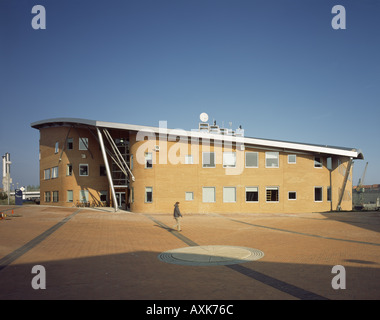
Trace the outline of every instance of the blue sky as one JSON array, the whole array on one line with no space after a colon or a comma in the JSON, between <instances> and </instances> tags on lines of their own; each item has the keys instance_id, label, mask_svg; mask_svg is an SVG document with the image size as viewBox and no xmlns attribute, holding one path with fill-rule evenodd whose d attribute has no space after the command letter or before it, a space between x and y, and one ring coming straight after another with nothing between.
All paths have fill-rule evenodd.
<instances>
[{"instance_id":1,"label":"blue sky","mask_svg":"<svg viewBox=\"0 0 380 320\"><path fill-rule=\"evenodd\" d=\"M245 136L359 148L364 152L365 161L354 161L354 185L364 171L365 162L369 161L365 184L380 183L380 98L380 2L376 0L296 0L111 0L107 1L83 0L0 0L0 154L11 153L13 182L20 185L39 184L38 131L30 127L30 122L57 117L71 117L154 126L158 126L160 120L168 120L168 127L189 130L197 127L200 113L205 112L220 125L237 127L243 125ZM334 16L330 11L338 3L346 8L346 30L334 30L330 24ZM30 24L34 16L31 12L33 5L43 5L46 10L46 30L34 30Z\"/></svg>"}]
</instances>

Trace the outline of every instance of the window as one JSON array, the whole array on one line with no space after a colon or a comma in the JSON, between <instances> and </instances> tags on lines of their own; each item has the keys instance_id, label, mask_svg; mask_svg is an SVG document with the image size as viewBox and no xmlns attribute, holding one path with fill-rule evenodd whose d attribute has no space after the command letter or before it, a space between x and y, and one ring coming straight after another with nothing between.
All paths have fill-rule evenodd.
<instances>
[{"instance_id":1,"label":"window","mask_svg":"<svg viewBox=\"0 0 380 320\"><path fill-rule=\"evenodd\" d=\"M245 188L246 196L246 202L258 202L258 187L247 187Z\"/></svg>"},{"instance_id":2,"label":"window","mask_svg":"<svg viewBox=\"0 0 380 320\"><path fill-rule=\"evenodd\" d=\"M146 152L145 155L145 168L152 168L153 165L152 160L152 153L150 152Z\"/></svg>"},{"instance_id":3,"label":"window","mask_svg":"<svg viewBox=\"0 0 380 320\"><path fill-rule=\"evenodd\" d=\"M99 193L100 197L100 201L105 202L107 201L107 197L108 193L107 191L100 191ZM131 190L132 192L132 189Z\"/></svg>"},{"instance_id":4,"label":"window","mask_svg":"<svg viewBox=\"0 0 380 320\"><path fill-rule=\"evenodd\" d=\"M53 167L52 170L52 178L55 179L53 178L58 178L58 165L57 167Z\"/></svg>"},{"instance_id":5,"label":"window","mask_svg":"<svg viewBox=\"0 0 380 320\"><path fill-rule=\"evenodd\" d=\"M53 202L59 202L59 192L57 191L53 191Z\"/></svg>"},{"instance_id":6,"label":"window","mask_svg":"<svg viewBox=\"0 0 380 320\"><path fill-rule=\"evenodd\" d=\"M73 202L73 190L67 190L67 202Z\"/></svg>"},{"instance_id":7,"label":"window","mask_svg":"<svg viewBox=\"0 0 380 320\"><path fill-rule=\"evenodd\" d=\"M205 168L215 168L215 153L213 152L203 152L202 155L202 167Z\"/></svg>"},{"instance_id":8,"label":"window","mask_svg":"<svg viewBox=\"0 0 380 320\"><path fill-rule=\"evenodd\" d=\"M248 168L258 168L258 153L256 152L246 152L245 155L245 167Z\"/></svg>"},{"instance_id":9,"label":"window","mask_svg":"<svg viewBox=\"0 0 380 320\"><path fill-rule=\"evenodd\" d=\"M55 145L55 153L58 153L59 151L59 142L56 142Z\"/></svg>"},{"instance_id":10,"label":"window","mask_svg":"<svg viewBox=\"0 0 380 320\"><path fill-rule=\"evenodd\" d=\"M236 166L236 152L223 152L223 167L226 168L235 168Z\"/></svg>"},{"instance_id":11,"label":"window","mask_svg":"<svg viewBox=\"0 0 380 320\"><path fill-rule=\"evenodd\" d=\"M297 196L296 198L296 192L294 191L289 191L288 194L288 200L296 200Z\"/></svg>"},{"instance_id":12,"label":"window","mask_svg":"<svg viewBox=\"0 0 380 320\"><path fill-rule=\"evenodd\" d=\"M134 203L134 187L131 187L130 192L130 203Z\"/></svg>"},{"instance_id":13,"label":"window","mask_svg":"<svg viewBox=\"0 0 380 320\"><path fill-rule=\"evenodd\" d=\"M269 168L278 168L279 166L279 152L267 152L265 153L266 167Z\"/></svg>"},{"instance_id":14,"label":"window","mask_svg":"<svg viewBox=\"0 0 380 320\"><path fill-rule=\"evenodd\" d=\"M44 193L45 197L45 202L50 202L51 200L51 193L52 192L48 191Z\"/></svg>"},{"instance_id":15,"label":"window","mask_svg":"<svg viewBox=\"0 0 380 320\"><path fill-rule=\"evenodd\" d=\"M317 168L322 168L322 158L320 157L315 157L314 160L314 167Z\"/></svg>"},{"instance_id":16,"label":"window","mask_svg":"<svg viewBox=\"0 0 380 320\"><path fill-rule=\"evenodd\" d=\"M133 155L130 155L130 170L133 170Z\"/></svg>"},{"instance_id":17,"label":"window","mask_svg":"<svg viewBox=\"0 0 380 320\"><path fill-rule=\"evenodd\" d=\"M146 187L145 190L145 202L148 203L152 203L153 201L153 188L151 187Z\"/></svg>"},{"instance_id":18,"label":"window","mask_svg":"<svg viewBox=\"0 0 380 320\"><path fill-rule=\"evenodd\" d=\"M100 176L106 176L106 167L104 165L100 165Z\"/></svg>"},{"instance_id":19,"label":"window","mask_svg":"<svg viewBox=\"0 0 380 320\"><path fill-rule=\"evenodd\" d=\"M190 201L194 200L194 196L193 192L185 192L185 199L186 201Z\"/></svg>"},{"instance_id":20,"label":"window","mask_svg":"<svg viewBox=\"0 0 380 320\"><path fill-rule=\"evenodd\" d=\"M66 170L66 174L67 176L71 176L73 175L73 171L72 164L67 164Z\"/></svg>"},{"instance_id":21,"label":"window","mask_svg":"<svg viewBox=\"0 0 380 320\"><path fill-rule=\"evenodd\" d=\"M331 201L331 187L329 187L331 186L327 187L327 201Z\"/></svg>"},{"instance_id":22,"label":"window","mask_svg":"<svg viewBox=\"0 0 380 320\"><path fill-rule=\"evenodd\" d=\"M215 202L215 187L204 187L202 188L202 192L203 200L201 200L205 203L210 203Z\"/></svg>"},{"instance_id":23,"label":"window","mask_svg":"<svg viewBox=\"0 0 380 320\"><path fill-rule=\"evenodd\" d=\"M67 141L67 150L72 150L73 148L73 138L68 138Z\"/></svg>"},{"instance_id":24,"label":"window","mask_svg":"<svg viewBox=\"0 0 380 320\"><path fill-rule=\"evenodd\" d=\"M191 155L185 155L185 164L193 164L193 156Z\"/></svg>"},{"instance_id":25,"label":"window","mask_svg":"<svg viewBox=\"0 0 380 320\"><path fill-rule=\"evenodd\" d=\"M223 187L223 202L236 202L236 188L234 187Z\"/></svg>"},{"instance_id":26,"label":"window","mask_svg":"<svg viewBox=\"0 0 380 320\"><path fill-rule=\"evenodd\" d=\"M50 178L50 167L49 169L45 169L44 172L44 178L45 180L49 180Z\"/></svg>"},{"instance_id":27,"label":"window","mask_svg":"<svg viewBox=\"0 0 380 320\"><path fill-rule=\"evenodd\" d=\"M332 157L328 157L326 160L326 165L327 169L332 170Z\"/></svg>"},{"instance_id":28,"label":"window","mask_svg":"<svg viewBox=\"0 0 380 320\"><path fill-rule=\"evenodd\" d=\"M83 203L85 203L89 201L89 191L87 190L80 190L79 193L79 201Z\"/></svg>"},{"instance_id":29,"label":"window","mask_svg":"<svg viewBox=\"0 0 380 320\"><path fill-rule=\"evenodd\" d=\"M288 157L288 164L296 164L296 155L292 154L289 154Z\"/></svg>"},{"instance_id":30,"label":"window","mask_svg":"<svg viewBox=\"0 0 380 320\"><path fill-rule=\"evenodd\" d=\"M322 189L324 188L320 187L314 187L314 201L318 202L322 201Z\"/></svg>"},{"instance_id":31,"label":"window","mask_svg":"<svg viewBox=\"0 0 380 320\"><path fill-rule=\"evenodd\" d=\"M80 137L79 140L79 150L88 150L88 138L86 138Z\"/></svg>"},{"instance_id":32,"label":"window","mask_svg":"<svg viewBox=\"0 0 380 320\"><path fill-rule=\"evenodd\" d=\"M266 190L266 201L269 202L278 202L279 200L279 188L277 187L267 187Z\"/></svg>"},{"instance_id":33,"label":"window","mask_svg":"<svg viewBox=\"0 0 380 320\"><path fill-rule=\"evenodd\" d=\"M88 164L80 164L79 167L79 176L88 176L89 174Z\"/></svg>"}]
</instances>

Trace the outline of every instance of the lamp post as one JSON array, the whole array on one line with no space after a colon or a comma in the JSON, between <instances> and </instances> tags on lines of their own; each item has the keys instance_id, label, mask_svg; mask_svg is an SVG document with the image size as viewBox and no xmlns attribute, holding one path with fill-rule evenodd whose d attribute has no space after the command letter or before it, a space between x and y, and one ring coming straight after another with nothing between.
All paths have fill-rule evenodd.
<instances>
[{"instance_id":1,"label":"lamp post","mask_svg":"<svg viewBox=\"0 0 380 320\"><path fill-rule=\"evenodd\" d=\"M10 177L10 166L11 162L10 159L10 155L11 154L7 153L2 157L3 159L3 183L4 187L6 187L8 201L8 205L9 205L10 191L10 185L12 181Z\"/></svg>"}]
</instances>

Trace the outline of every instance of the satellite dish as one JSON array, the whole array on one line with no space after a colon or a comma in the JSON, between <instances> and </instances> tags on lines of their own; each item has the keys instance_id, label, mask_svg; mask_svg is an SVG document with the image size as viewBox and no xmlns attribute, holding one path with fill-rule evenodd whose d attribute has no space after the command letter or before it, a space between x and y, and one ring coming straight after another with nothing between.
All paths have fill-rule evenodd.
<instances>
[{"instance_id":1,"label":"satellite dish","mask_svg":"<svg viewBox=\"0 0 380 320\"><path fill-rule=\"evenodd\" d=\"M201 113L200 115L200 119L203 123L204 122L208 121L208 117L207 113Z\"/></svg>"}]
</instances>

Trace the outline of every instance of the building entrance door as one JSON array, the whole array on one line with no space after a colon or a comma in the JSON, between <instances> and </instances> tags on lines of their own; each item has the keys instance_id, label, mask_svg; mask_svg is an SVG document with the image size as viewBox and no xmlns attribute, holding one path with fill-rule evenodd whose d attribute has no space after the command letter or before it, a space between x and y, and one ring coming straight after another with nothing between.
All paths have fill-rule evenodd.
<instances>
[{"instance_id":1,"label":"building entrance door","mask_svg":"<svg viewBox=\"0 0 380 320\"><path fill-rule=\"evenodd\" d=\"M125 198L126 200L125 193L126 192L115 192L117 203L119 208L123 210L126 210L126 203Z\"/></svg>"}]
</instances>

